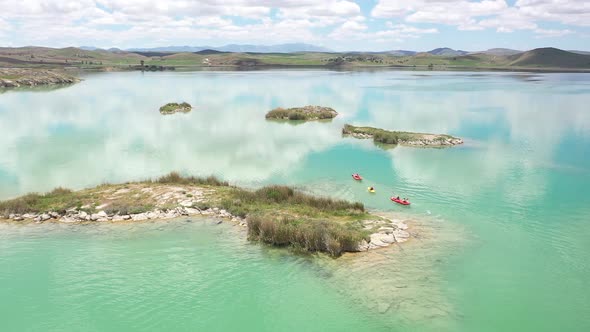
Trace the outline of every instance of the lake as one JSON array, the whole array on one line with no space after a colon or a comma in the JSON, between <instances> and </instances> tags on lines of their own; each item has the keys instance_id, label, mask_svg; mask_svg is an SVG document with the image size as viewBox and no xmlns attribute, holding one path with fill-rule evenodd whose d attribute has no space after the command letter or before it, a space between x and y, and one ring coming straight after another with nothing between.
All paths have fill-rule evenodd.
<instances>
[{"instance_id":1,"label":"lake","mask_svg":"<svg viewBox=\"0 0 590 332\"><path fill-rule=\"evenodd\" d=\"M32 192L44 192L59 186L77 189L98 185L151 178L173 171L194 175L216 175L235 184L253 188L272 183L289 184L314 194L363 202L369 209L405 219L416 238L407 243L382 250L337 258L306 256L247 242L244 229L199 218L137 224L55 225L0 225L0 310L6 331L161 331L230 331L346 331L590 331L590 188L590 74L391 71L270 70L266 71L139 72L86 74L82 83L64 87L0 90L0 200ZM450 134L464 138L465 145L446 149L375 146L372 141L341 137L341 128L345 123L408 131ZM293 123L266 121L263 115L272 108L310 105L332 106L340 114L330 122ZM185 101L193 105L192 113L162 116L157 109L166 103ZM388 199L392 194L409 197L414 204L409 208L392 204ZM351 180L350 173L363 174L363 184ZM369 196L366 187L374 186L378 193Z\"/></svg>"}]
</instances>

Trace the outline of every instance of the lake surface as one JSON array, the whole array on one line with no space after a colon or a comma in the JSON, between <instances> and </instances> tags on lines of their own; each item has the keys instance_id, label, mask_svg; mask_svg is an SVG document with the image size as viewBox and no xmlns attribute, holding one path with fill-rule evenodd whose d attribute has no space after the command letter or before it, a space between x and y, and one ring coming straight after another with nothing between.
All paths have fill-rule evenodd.
<instances>
[{"instance_id":1,"label":"lake surface","mask_svg":"<svg viewBox=\"0 0 590 332\"><path fill-rule=\"evenodd\" d=\"M3 329L10 331L126 331L130 330L213 331L344 331L589 331L590 327L590 106L590 74L551 74L387 71L365 72L281 71L217 72L108 73L87 75L82 83L70 87L0 90L0 200L33 191L44 192L58 186L76 188L155 177L173 171L194 175L216 175L239 185L255 187L270 183L286 183L316 194L361 201L372 209L406 219L417 238L399 247L339 258L307 257L248 243L240 228L198 219L128 225L63 226L59 225L0 226L0 307ZM381 148L369 141L341 137L343 123L374 126L387 129L451 134L465 138L465 145L449 149ZM265 121L264 114L272 108L308 105L332 106L340 115L332 121L295 124ZM194 106L192 113L161 116L157 108L171 101L186 101ZM409 196L414 203L410 209L390 204L389 195ZM366 178L361 185L350 178L350 173L359 172ZM368 185L376 186L376 196L365 192Z\"/></svg>"}]
</instances>

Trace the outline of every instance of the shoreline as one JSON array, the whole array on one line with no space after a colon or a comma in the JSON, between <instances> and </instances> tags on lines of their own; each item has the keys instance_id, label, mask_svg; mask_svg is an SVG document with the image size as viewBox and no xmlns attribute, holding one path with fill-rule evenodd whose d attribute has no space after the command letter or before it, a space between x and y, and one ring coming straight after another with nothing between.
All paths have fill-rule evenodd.
<instances>
[{"instance_id":1,"label":"shoreline","mask_svg":"<svg viewBox=\"0 0 590 332\"><path fill-rule=\"evenodd\" d=\"M66 84L72 84L80 82L80 78L67 74L62 70L39 69L33 68L20 69L16 68L0 68L0 88L10 88L29 87L42 86Z\"/></svg>"},{"instance_id":2,"label":"shoreline","mask_svg":"<svg viewBox=\"0 0 590 332\"><path fill-rule=\"evenodd\" d=\"M359 252L388 247L393 244L406 242L410 237L408 226L402 220L380 216L378 212L353 211L358 205L344 201L336 201L326 198L318 198L294 191L292 200L282 202L268 201L250 201L244 204L236 202L235 194L242 195L277 194L277 190L289 187L271 186L252 191L230 186L226 183L215 183L210 179L211 183L191 183L182 181L165 183L157 182L140 182L100 186L73 192L60 187L45 195L31 194L0 202L0 222L14 225L54 223L59 224L82 225L93 223L129 223L175 219L187 217L210 217L218 219L218 223L229 222L248 230L248 239L278 247L304 249L309 252L324 252L332 256L338 256L346 252ZM314 205L336 205L332 210L323 210ZM39 200L33 208L27 207L25 202ZM285 235L286 230L296 235L290 238Z\"/></svg>"}]
</instances>

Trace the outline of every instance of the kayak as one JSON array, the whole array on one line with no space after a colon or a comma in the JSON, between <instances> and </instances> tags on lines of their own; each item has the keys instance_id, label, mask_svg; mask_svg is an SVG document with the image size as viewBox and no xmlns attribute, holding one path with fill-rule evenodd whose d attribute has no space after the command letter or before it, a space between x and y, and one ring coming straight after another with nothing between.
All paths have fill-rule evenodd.
<instances>
[{"instance_id":1,"label":"kayak","mask_svg":"<svg viewBox=\"0 0 590 332\"><path fill-rule=\"evenodd\" d=\"M367 188L370 193L375 193L375 189L372 189L369 187Z\"/></svg>"},{"instance_id":2,"label":"kayak","mask_svg":"<svg viewBox=\"0 0 590 332\"><path fill-rule=\"evenodd\" d=\"M412 204L408 201L402 200L403 199L398 199L394 197L390 197L391 201L395 202L402 205L409 205Z\"/></svg>"},{"instance_id":3,"label":"kayak","mask_svg":"<svg viewBox=\"0 0 590 332\"><path fill-rule=\"evenodd\" d=\"M354 179L358 181L362 180L362 177L361 176L357 174L354 174L352 175L353 179Z\"/></svg>"}]
</instances>

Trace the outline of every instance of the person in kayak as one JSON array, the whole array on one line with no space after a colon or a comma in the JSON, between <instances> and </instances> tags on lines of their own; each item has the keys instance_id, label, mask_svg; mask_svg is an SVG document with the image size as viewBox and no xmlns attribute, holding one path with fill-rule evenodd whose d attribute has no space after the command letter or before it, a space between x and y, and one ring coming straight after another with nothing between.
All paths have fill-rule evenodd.
<instances>
[{"instance_id":1,"label":"person in kayak","mask_svg":"<svg viewBox=\"0 0 590 332\"><path fill-rule=\"evenodd\" d=\"M400 197L398 196L397 195L396 200L400 200Z\"/></svg>"}]
</instances>

